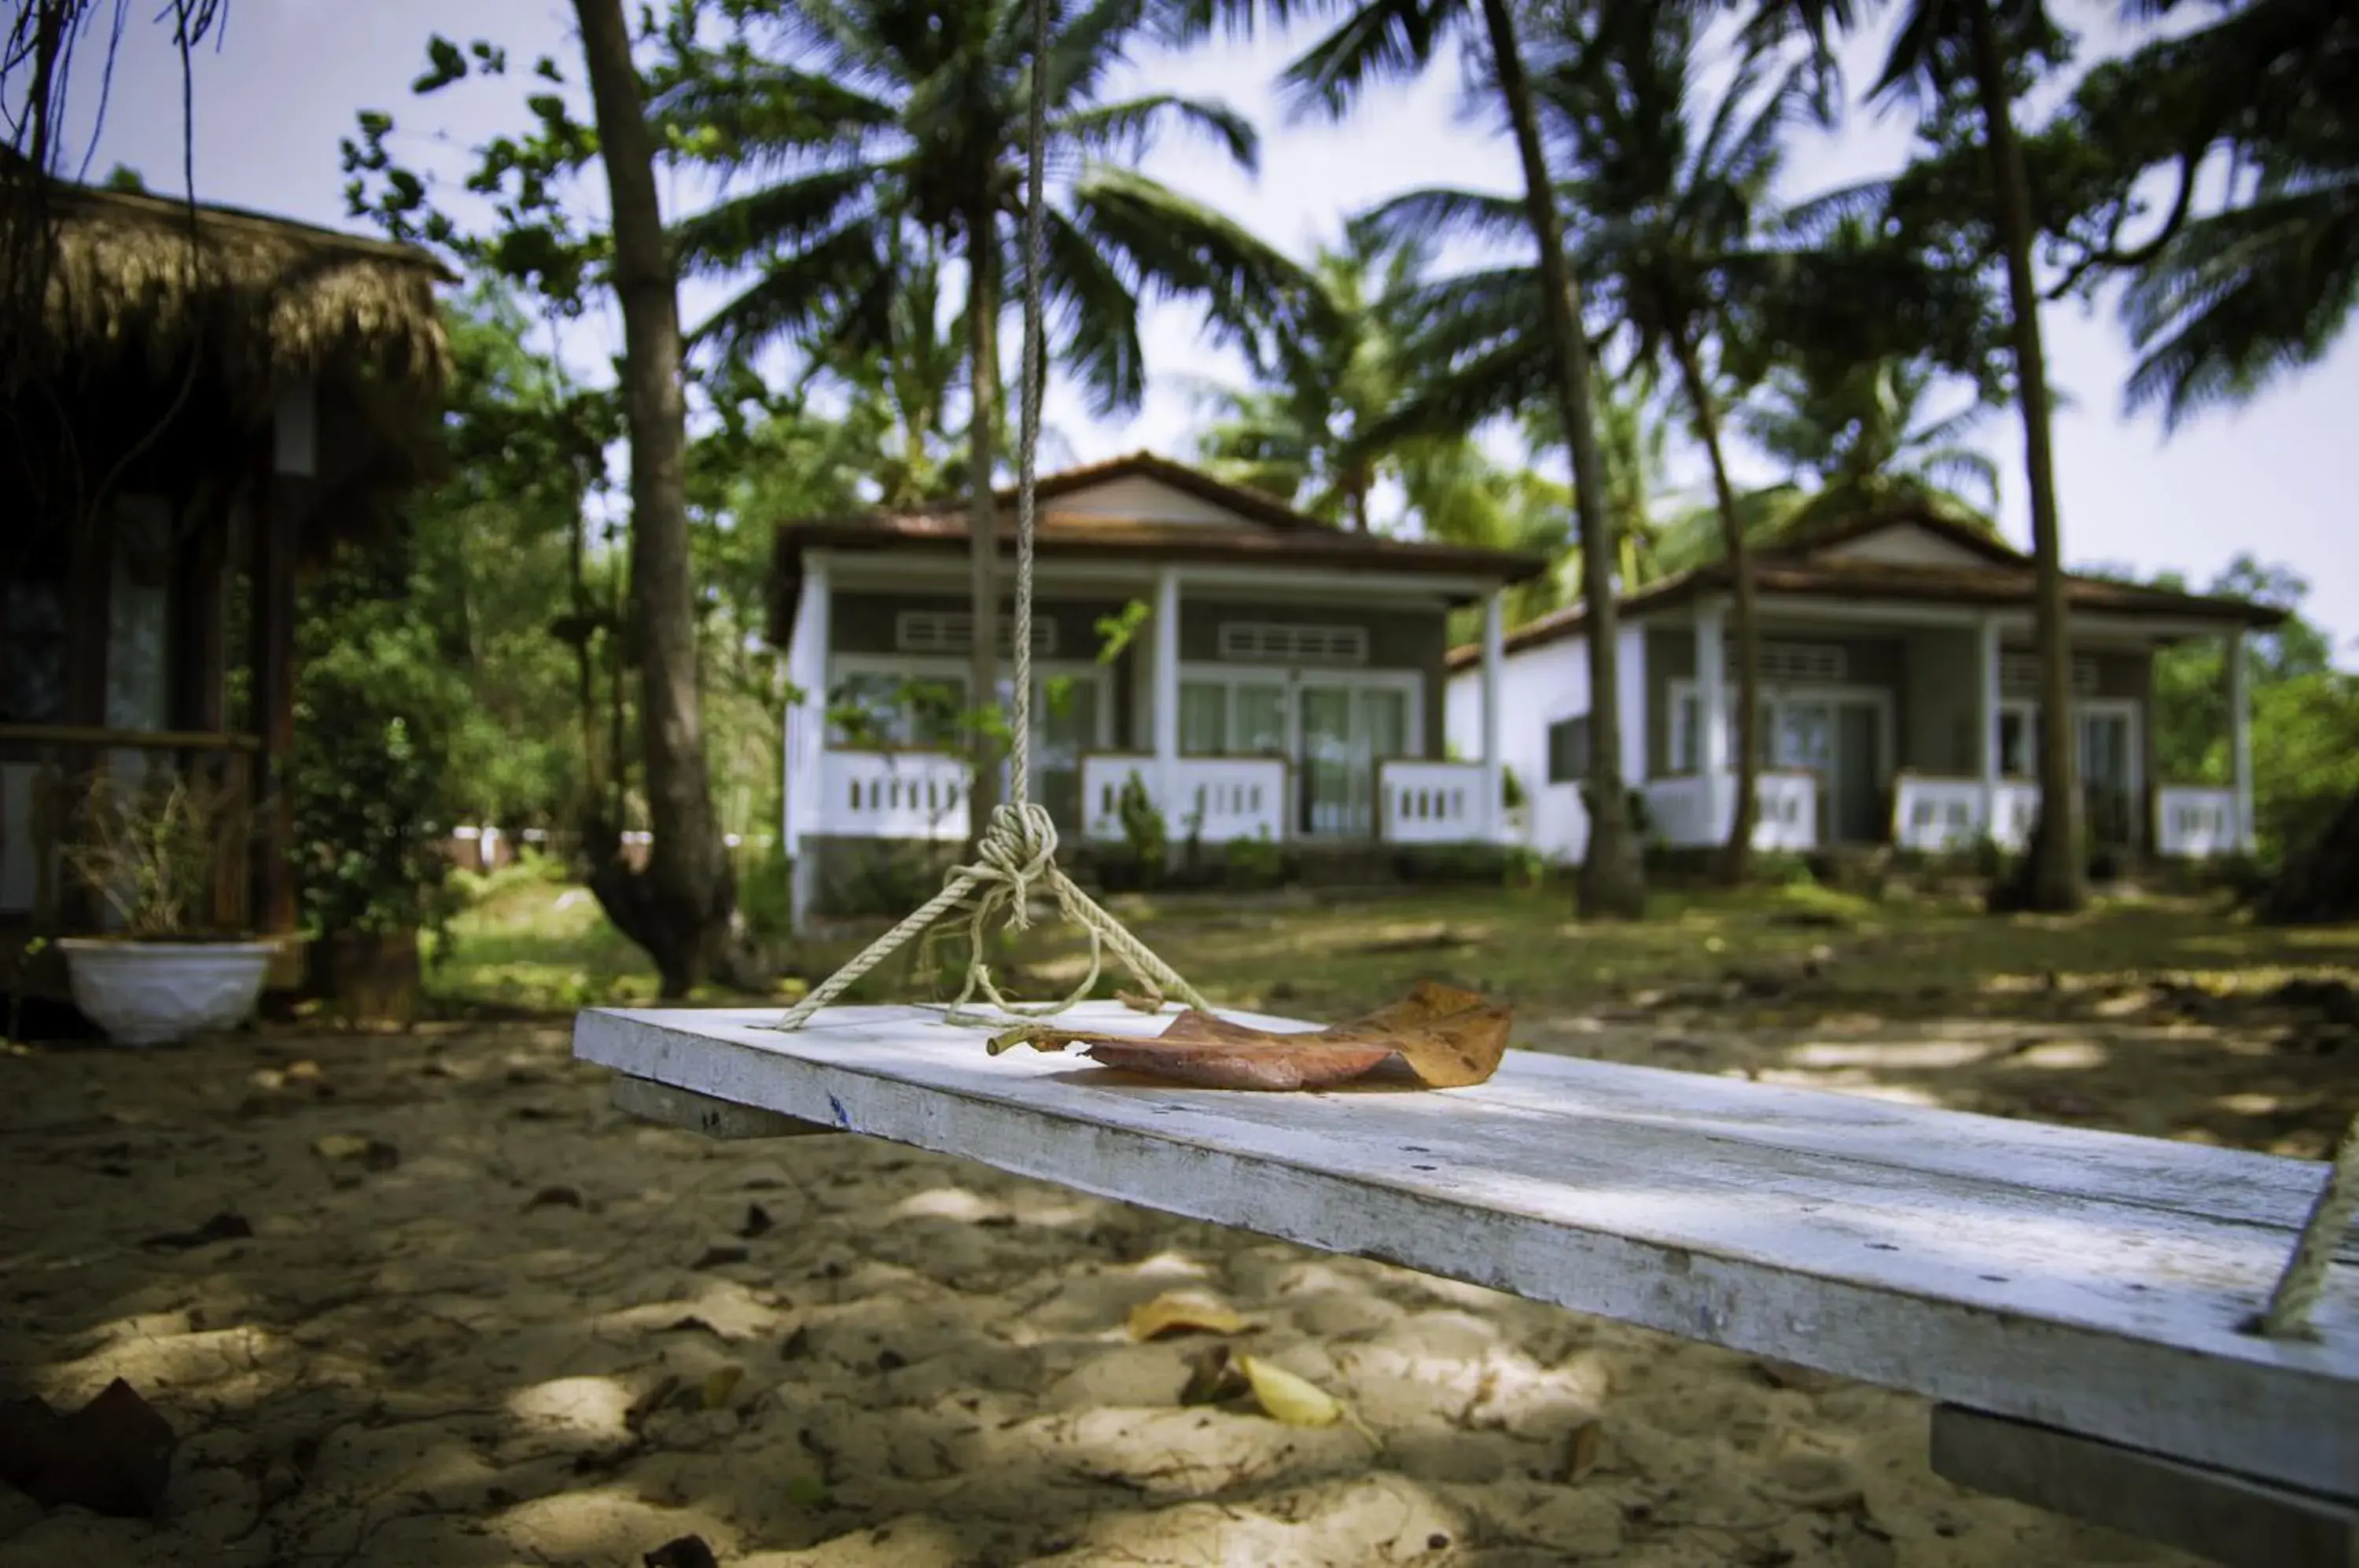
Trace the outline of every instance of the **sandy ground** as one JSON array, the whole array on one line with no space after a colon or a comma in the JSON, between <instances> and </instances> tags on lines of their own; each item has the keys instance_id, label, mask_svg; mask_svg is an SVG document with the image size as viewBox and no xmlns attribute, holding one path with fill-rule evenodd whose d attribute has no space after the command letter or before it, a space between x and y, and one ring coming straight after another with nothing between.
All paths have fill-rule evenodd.
<instances>
[{"instance_id":1,"label":"sandy ground","mask_svg":"<svg viewBox=\"0 0 2359 1568\"><path fill-rule=\"evenodd\" d=\"M1335 1258L861 1140L825 1138L724 1146L627 1121L608 1107L603 1073L571 1063L560 1029L516 1026L395 1036L247 1034L155 1053L66 1048L0 1059L0 1390L74 1406L119 1376L148 1398L181 1434L164 1523L49 1513L0 1486L0 1564L628 1564L676 1537L699 1535L730 1568L1093 1564L1837 1564L1844 1567L2183 1563L2155 1548L1951 1488L1926 1469L1922 1403L1372 1263ZM1997 1110L2136 1093L2125 1124L2204 1137L2208 1117L2265 1114L2337 1064L2255 1034L2245 1045L2151 1011L2066 1028L1828 1019L1805 1031L1714 1032L1707 1011L1532 1021L1532 1044L1924 1097ZM1183 1287L1216 1293L1255 1322L1243 1345L1349 1399L1383 1440L1284 1426L1248 1408L1182 1404L1196 1339L1133 1345L1123 1325L1134 1303ZM195 1245L160 1240L227 1214L252 1235Z\"/></svg>"}]
</instances>

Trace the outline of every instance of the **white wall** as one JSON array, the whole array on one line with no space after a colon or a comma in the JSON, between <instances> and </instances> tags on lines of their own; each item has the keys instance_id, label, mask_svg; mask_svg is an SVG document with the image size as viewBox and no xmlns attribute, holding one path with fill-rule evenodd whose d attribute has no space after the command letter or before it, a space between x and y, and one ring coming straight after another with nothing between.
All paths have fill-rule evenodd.
<instances>
[{"instance_id":1,"label":"white wall","mask_svg":"<svg viewBox=\"0 0 2359 1568\"><path fill-rule=\"evenodd\" d=\"M1577 863L1585 852L1588 825L1577 783L1547 783L1547 729L1553 723L1590 712L1586 644L1576 635L1507 655L1503 669L1503 755L1525 789L1528 823L1525 843L1554 862ZM1623 779L1633 785L1643 779L1646 751L1644 638L1637 627L1619 631ZM1482 756L1480 664L1452 673L1445 695L1446 731L1453 756L1472 760Z\"/></svg>"}]
</instances>

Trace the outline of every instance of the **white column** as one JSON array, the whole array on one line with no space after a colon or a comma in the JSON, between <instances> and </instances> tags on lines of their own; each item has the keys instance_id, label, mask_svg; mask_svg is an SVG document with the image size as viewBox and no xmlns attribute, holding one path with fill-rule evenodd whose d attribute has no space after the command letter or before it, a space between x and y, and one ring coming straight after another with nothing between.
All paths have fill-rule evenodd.
<instances>
[{"instance_id":1,"label":"white column","mask_svg":"<svg viewBox=\"0 0 2359 1568\"><path fill-rule=\"evenodd\" d=\"M2228 635L2226 655L2233 789L2234 796L2234 834L2239 851L2250 854L2256 846L2254 814L2254 798L2248 688L2245 632L2240 628Z\"/></svg>"},{"instance_id":2,"label":"white column","mask_svg":"<svg viewBox=\"0 0 2359 1568\"><path fill-rule=\"evenodd\" d=\"M1180 591L1178 569L1166 566L1158 572L1152 626L1154 648L1153 673L1152 730L1156 762L1154 791L1158 807L1174 825L1179 812Z\"/></svg>"},{"instance_id":3,"label":"white column","mask_svg":"<svg viewBox=\"0 0 2359 1568\"><path fill-rule=\"evenodd\" d=\"M783 835L786 854L791 858L790 925L800 930L816 898L819 868L812 857L802 853L804 837L821 832L826 803L821 797L826 742L832 593L826 561L813 552L804 555L804 571L788 650L788 677L799 691L799 701L788 710L785 725Z\"/></svg>"},{"instance_id":4,"label":"white column","mask_svg":"<svg viewBox=\"0 0 2359 1568\"><path fill-rule=\"evenodd\" d=\"M1730 762L1727 742L1727 708L1723 629L1724 608L1715 603L1698 606L1695 624L1695 652L1699 715L1698 757L1708 841L1725 837L1723 801L1733 805L1727 777Z\"/></svg>"},{"instance_id":5,"label":"white column","mask_svg":"<svg viewBox=\"0 0 2359 1568\"><path fill-rule=\"evenodd\" d=\"M1488 841L1505 842L1506 819L1503 739L1504 593L1495 591L1484 601L1481 656L1481 706L1484 816L1475 825L1477 833Z\"/></svg>"},{"instance_id":6,"label":"white column","mask_svg":"<svg viewBox=\"0 0 2359 1568\"><path fill-rule=\"evenodd\" d=\"M1981 783L1983 830L1995 840L1998 833L1998 805L2001 766L2001 639L1999 624L1994 616L1984 615L1976 625L1976 677L1977 770Z\"/></svg>"}]
</instances>

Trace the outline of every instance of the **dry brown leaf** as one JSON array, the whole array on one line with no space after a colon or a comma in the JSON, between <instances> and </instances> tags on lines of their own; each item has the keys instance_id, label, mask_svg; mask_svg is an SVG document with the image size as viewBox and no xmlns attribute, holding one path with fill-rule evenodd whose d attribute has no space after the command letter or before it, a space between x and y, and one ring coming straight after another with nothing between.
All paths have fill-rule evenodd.
<instances>
[{"instance_id":1,"label":"dry brown leaf","mask_svg":"<svg viewBox=\"0 0 2359 1568\"><path fill-rule=\"evenodd\" d=\"M1193 1009L1180 1013L1158 1038L1135 1038L1032 1024L1006 1031L991 1041L992 1053L1023 1043L1049 1052L1077 1045L1103 1065L1201 1086L1274 1091L1323 1087L1359 1078L1396 1062L1428 1088L1462 1087L1484 1083L1496 1071L1506 1050L1513 1012L1470 991L1425 980L1402 1000L1356 1019L1312 1032L1271 1032Z\"/></svg>"},{"instance_id":2,"label":"dry brown leaf","mask_svg":"<svg viewBox=\"0 0 2359 1568\"><path fill-rule=\"evenodd\" d=\"M1195 1332L1225 1334L1241 1333L1250 1326L1249 1320L1223 1304L1201 1295L1185 1292L1168 1292L1134 1307L1128 1315L1127 1329L1132 1340L1144 1343L1169 1334Z\"/></svg>"}]
</instances>

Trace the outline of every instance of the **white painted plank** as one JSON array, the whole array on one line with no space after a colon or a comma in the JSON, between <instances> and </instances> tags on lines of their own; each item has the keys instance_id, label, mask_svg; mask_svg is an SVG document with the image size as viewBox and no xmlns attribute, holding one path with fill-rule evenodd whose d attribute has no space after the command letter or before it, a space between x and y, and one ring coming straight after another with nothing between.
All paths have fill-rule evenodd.
<instances>
[{"instance_id":1,"label":"white painted plank","mask_svg":"<svg viewBox=\"0 0 2359 1568\"><path fill-rule=\"evenodd\" d=\"M2342 1496L2359 1497L2359 1269L2339 1267L2317 1313L2321 1343L2270 1343L2238 1332L2266 1294L2323 1169L2294 1161L1646 1069L1513 1051L1490 1084L1462 1091L1252 1094L1144 1085L1075 1058L1025 1051L987 1058L980 1031L946 1026L936 1009L833 1008L794 1035L767 1029L772 1010L590 1011L576 1024L576 1054L637 1076L968 1159L1105 1196L1407 1266L2149 1451ZM1164 1021L1095 1003L1081 1015L1090 1027L1151 1035Z\"/></svg>"}]
</instances>

